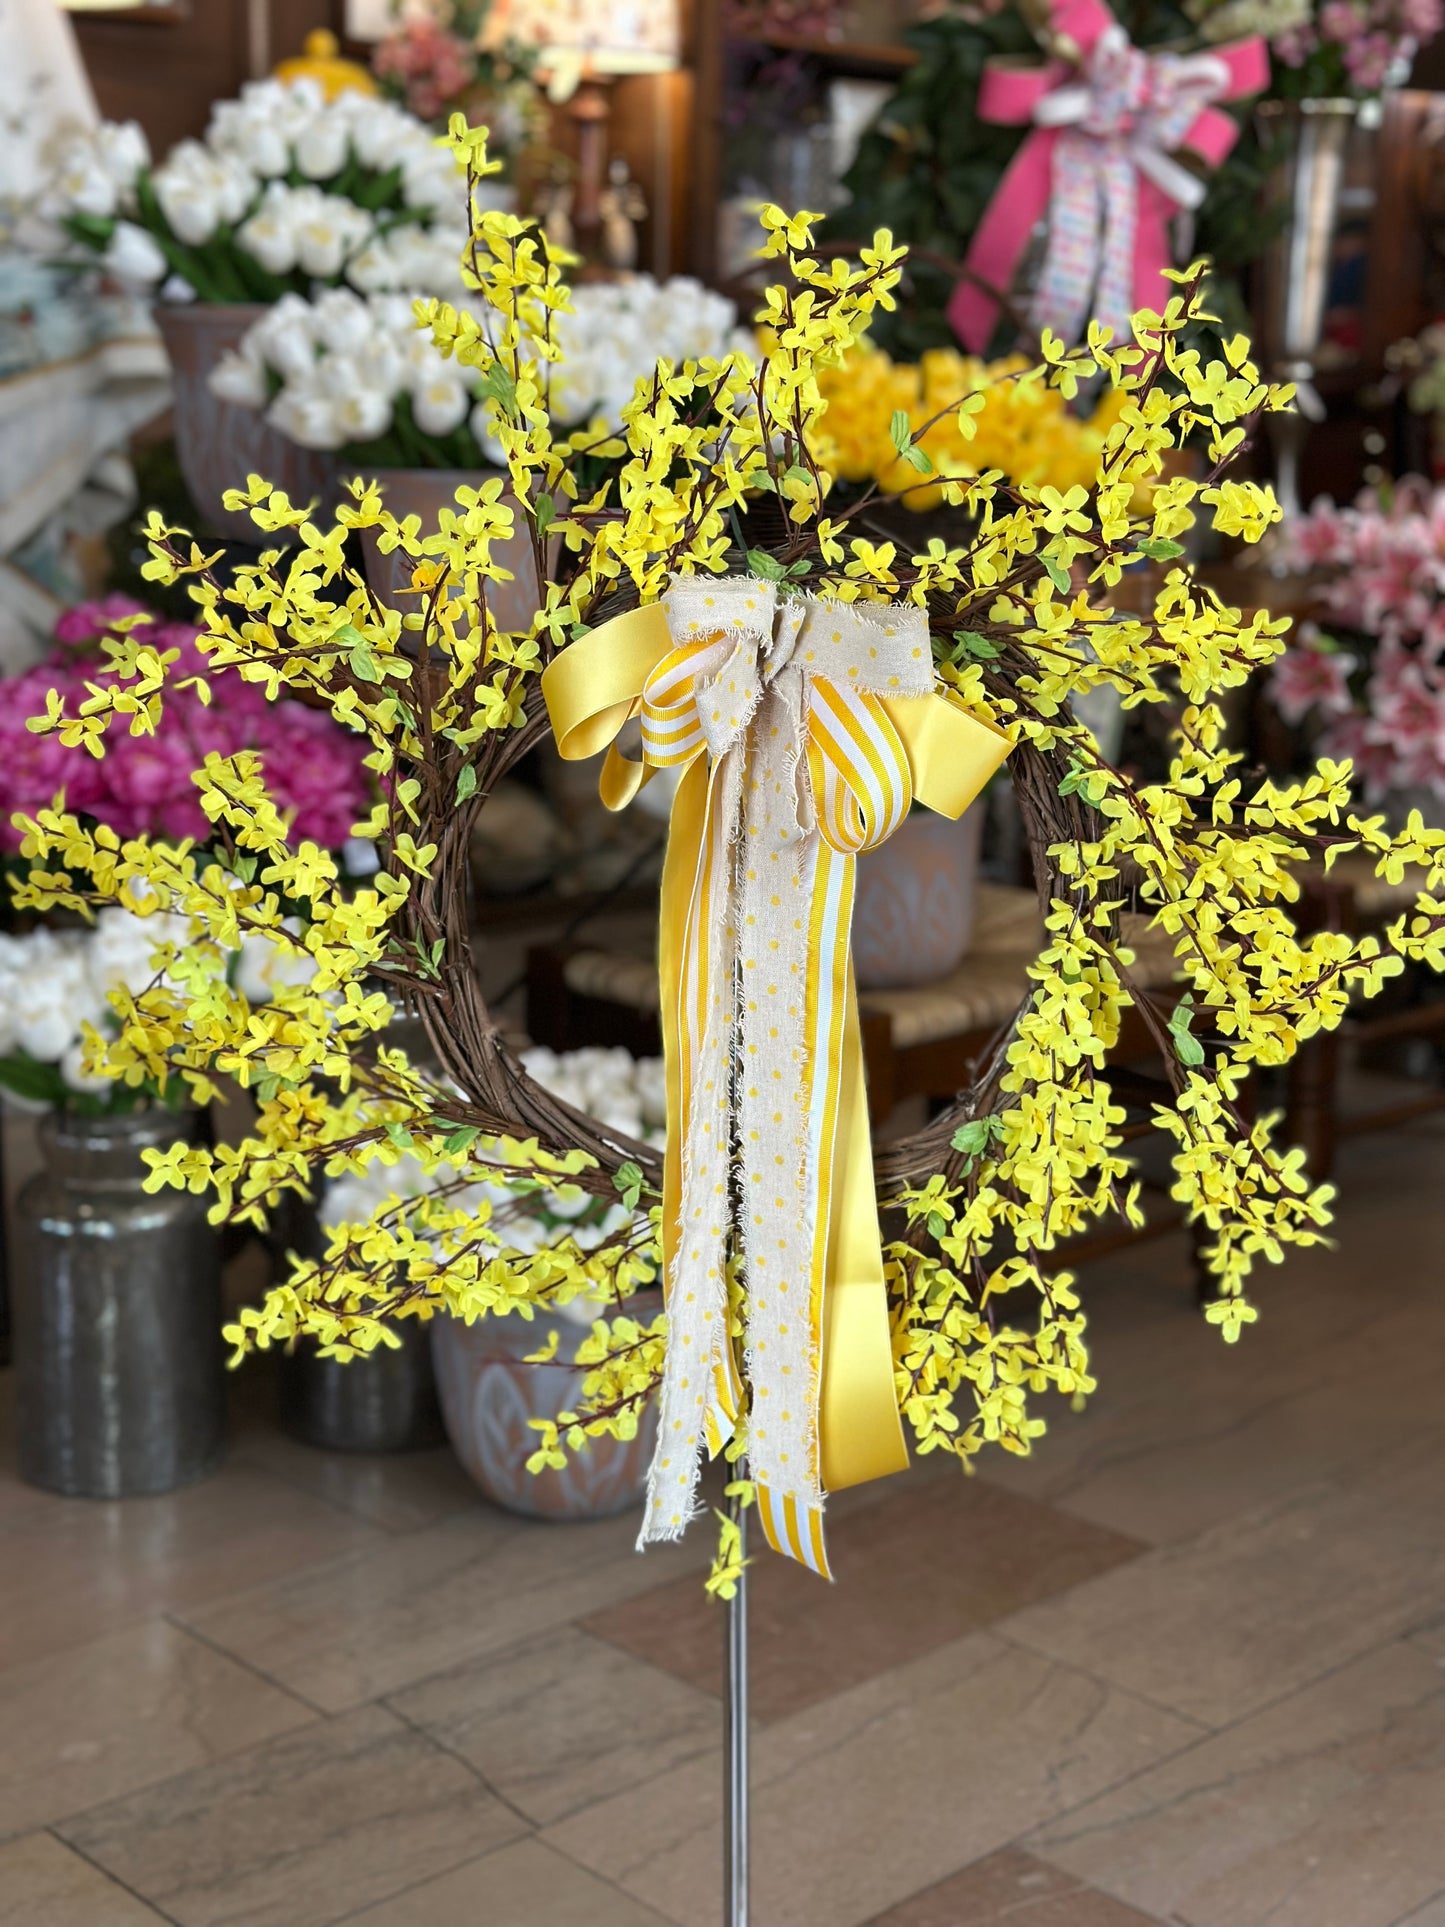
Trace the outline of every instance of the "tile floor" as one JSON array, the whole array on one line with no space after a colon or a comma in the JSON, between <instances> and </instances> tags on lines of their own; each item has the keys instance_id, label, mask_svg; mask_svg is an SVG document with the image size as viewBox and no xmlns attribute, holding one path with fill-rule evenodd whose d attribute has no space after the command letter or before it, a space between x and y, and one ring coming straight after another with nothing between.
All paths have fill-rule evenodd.
<instances>
[{"instance_id":1,"label":"tile floor","mask_svg":"<svg viewBox=\"0 0 1445 1927\"><path fill-rule=\"evenodd\" d=\"M1193 1310L1181 1240L1094 1265L1087 1277L1100 1389L1084 1413L1060 1409L1030 1462L995 1459L971 1482L934 1464L837 1506L832 1589L765 1555L754 1573L754 1920L774 1927L1445 1927L1445 1400L1443 1127L1437 1123L1347 1148L1339 1247L1296 1259L1264 1283L1262 1322L1229 1350ZM489 1509L444 1452L376 1462L315 1454L278 1434L263 1380L239 1381L233 1451L219 1478L168 1498L113 1506L60 1501L17 1483L8 1433L0 1439L0 1927L713 1927L718 1918L720 1615L701 1596L705 1541L637 1558L631 1519L576 1528L534 1526Z\"/></svg>"}]
</instances>

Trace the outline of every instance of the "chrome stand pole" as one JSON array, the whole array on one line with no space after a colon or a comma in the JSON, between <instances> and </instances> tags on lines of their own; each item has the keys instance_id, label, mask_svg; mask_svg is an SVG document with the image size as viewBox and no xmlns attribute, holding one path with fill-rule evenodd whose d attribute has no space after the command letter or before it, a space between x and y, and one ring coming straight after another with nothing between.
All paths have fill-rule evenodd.
<instances>
[{"instance_id":1,"label":"chrome stand pole","mask_svg":"<svg viewBox=\"0 0 1445 1927\"><path fill-rule=\"evenodd\" d=\"M733 1597L727 1604L724 1749L725 1753L724 1818L725 1927L749 1927L749 1735L748 1712L747 1569L744 1565ZM733 1496L727 1500L728 1513L740 1531L739 1557L747 1559L747 1513L739 1497ZM737 1479L747 1476L740 1465L733 1474Z\"/></svg>"}]
</instances>

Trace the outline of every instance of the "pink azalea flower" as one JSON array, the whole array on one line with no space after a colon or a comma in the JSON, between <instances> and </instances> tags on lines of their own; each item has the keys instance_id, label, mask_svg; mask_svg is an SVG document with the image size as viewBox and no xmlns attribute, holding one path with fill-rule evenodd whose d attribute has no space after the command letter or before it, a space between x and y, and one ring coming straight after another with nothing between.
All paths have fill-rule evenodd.
<instances>
[{"instance_id":1,"label":"pink azalea flower","mask_svg":"<svg viewBox=\"0 0 1445 1927\"><path fill-rule=\"evenodd\" d=\"M1291 724L1299 724L1312 709L1324 715L1344 715L1353 710L1348 678L1356 666L1356 659L1347 653L1328 651L1306 644L1290 648L1276 662L1271 677L1271 696L1282 717Z\"/></svg>"},{"instance_id":2,"label":"pink azalea flower","mask_svg":"<svg viewBox=\"0 0 1445 1927\"><path fill-rule=\"evenodd\" d=\"M1320 737L1318 747L1321 755L1334 760L1352 762L1356 779L1368 800L1375 802L1400 782L1398 759L1389 745L1372 741L1368 738L1366 717L1352 713L1335 723Z\"/></svg>"}]
</instances>

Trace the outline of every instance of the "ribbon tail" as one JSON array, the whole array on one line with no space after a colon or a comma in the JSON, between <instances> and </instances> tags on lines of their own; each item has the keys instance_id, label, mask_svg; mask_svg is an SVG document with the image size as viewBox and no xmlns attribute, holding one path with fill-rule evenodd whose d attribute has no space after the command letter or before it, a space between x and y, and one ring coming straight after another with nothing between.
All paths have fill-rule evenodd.
<instances>
[{"instance_id":1,"label":"ribbon tail","mask_svg":"<svg viewBox=\"0 0 1445 1927\"><path fill-rule=\"evenodd\" d=\"M1034 226L1048 208L1052 184L1052 153L1058 136L1051 130L1034 130L1027 137L1008 168L973 237L964 263L968 277L957 282L946 315L956 334L971 353L984 355L999 315L1001 300L1007 297L1019 261Z\"/></svg>"},{"instance_id":2,"label":"ribbon tail","mask_svg":"<svg viewBox=\"0 0 1445 1927\"><path fill-rule=\"evenodd\" d=\"M659 950L662 1028L669 1118L681 1121L669 1134L664 1160L663 1267L669 1333L659 1405L659 1428L639 1545L680 1536L695 1512L701 1445L718 1430L716 1383L719 1363L728 1344L727 1266L731 1142L729 1036L732 1016L730 832L739 779L737 756L731 754L709 768L701 757L686 770L674 801L662 886Z\"/></svg>"}]
</instances>

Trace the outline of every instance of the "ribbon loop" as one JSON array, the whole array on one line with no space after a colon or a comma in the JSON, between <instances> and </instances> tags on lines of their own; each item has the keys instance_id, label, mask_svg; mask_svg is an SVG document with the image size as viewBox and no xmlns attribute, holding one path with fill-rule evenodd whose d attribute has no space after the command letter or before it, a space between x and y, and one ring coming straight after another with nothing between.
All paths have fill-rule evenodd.
<instances>
[{"instance_id":1,"label":"ribbon loop","mask_svg":"<svg viewBox=\"0 0 1445 1927\"><path fill-rule=\"evenodd\" d=\"M741 1427L768 1538L779 1549L826 1574L821 1517L825 1489L883 1475L907 1464L897 1410L849 947L855 856L892 835L917 797L958 816L1009 752L1008 739L935 690L926 616L916 607L841 605L779 595L769 582L680 578L661 605L618 618L572 644L546 670L542 685L563 755L597 751L635 711L640 715L644 765L626 764L612 748L602 779L604 800L627 799L654 768L681 766L663 878L659 953L669 1129L664 1164L663 1257L670 1330L642 1541L678 1537L695 1510L700 1450L716 1454Z\"/></svg>"},{"instance_id":2,"label":"ribbon loop","mask_svg":"<svg viewBox=\"0 0 1445 1927\"><path fill-rule=\"evenodd\" d=\"M1175 208L1194 210L1204 198L1204 183L1173 156L1184 147L1217 166L1238 136L1237 125L1213 104L1259 91L1268 83L1268 52L1258 35L1200 55L1150 54L1133 46L1102 0L1059 0L1054 10L1055 37L1079 53L1074 68L1055 60L1030 70L988 62L980 88L979 117L1001 124L1033 123L977 229L948 312L955 331L972 353L983 354L1031 231L1046 214L1049 224L1046 256L1029 315L1033 326L1074 342L1091 314L1123 339L1135 309L1164 306L1168 296L1168 221Z\"/></svg>"}]
</instances>

